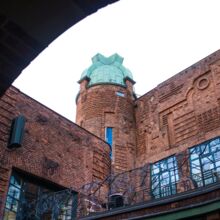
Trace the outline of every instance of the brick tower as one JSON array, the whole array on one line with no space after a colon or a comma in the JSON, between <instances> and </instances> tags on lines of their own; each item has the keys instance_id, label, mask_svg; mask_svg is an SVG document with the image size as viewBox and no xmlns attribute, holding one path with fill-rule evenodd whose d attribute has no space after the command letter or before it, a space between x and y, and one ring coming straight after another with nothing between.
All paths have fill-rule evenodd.
<instances>
[{"instance_id":1,"label":"brick tower","mask_svg":"<svg viewBox=\"0 0 220 220\"><path fill-rule=\"evenodd\" d=\"M111 151L112 167L114 172L122 172L126 170L134 168L134 160L136 145L135 127L134 108L134 103L135 97L133 89L134 81L131 72L122 65L123 61L123 58L117 54L115 54L109 57L105 57L101 54L97 54L92 59L92 65L82 73L81 78L79 81L80 86L80 90L76 100L77 108L76 119L76 123L108 142L111 146Z\"/></svg>"}]
</instances>

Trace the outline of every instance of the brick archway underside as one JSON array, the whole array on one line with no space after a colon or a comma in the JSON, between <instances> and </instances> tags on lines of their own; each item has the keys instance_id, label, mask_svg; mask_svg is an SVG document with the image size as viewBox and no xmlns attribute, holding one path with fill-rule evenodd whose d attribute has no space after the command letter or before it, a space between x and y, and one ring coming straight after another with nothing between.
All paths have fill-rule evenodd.
<instances>
[{"instance_id":1,"label":"brick archway underside","mask_svg":"<svg viewBox=\"0 0 220 220\"><path fill-rule=\"evenodd\" d=\"M9 0L0 2L0 97L17 77L26 66L43 50L56 38L69 28L85 17L95 12L99 9L111 3L118 1L118 0L62 0L21 0L17 1Z\"/></svg>"}]
</instances>

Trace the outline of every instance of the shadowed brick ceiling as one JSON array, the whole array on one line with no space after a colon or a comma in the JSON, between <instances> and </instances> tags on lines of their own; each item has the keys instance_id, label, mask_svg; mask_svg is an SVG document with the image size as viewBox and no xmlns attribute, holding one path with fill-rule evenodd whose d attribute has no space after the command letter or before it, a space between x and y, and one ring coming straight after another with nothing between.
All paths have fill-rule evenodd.
<instances>
[{"instance_id":1,"label":"shadowed brick ceiling","mask_svg":"<svg viewBox=\"0 0 220 220\"><path fill-rule=\"evenodd\" d=\"M44 49L56 38L73 25L90 14L105 6L119 0L21 0L17 1L11 0L4 0L0 2L0 97L4 92L12 83L26 66Z\"/></svg>"}]
</instances>

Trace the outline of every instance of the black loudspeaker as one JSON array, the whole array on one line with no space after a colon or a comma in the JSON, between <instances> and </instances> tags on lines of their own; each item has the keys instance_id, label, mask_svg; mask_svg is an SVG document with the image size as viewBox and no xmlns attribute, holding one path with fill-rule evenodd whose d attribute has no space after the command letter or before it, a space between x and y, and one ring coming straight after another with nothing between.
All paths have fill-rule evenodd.
<instances>
[{"instance_id":1,"label":"black loudspeaker","mask_svg":"<svg viewBox=\"0 0 220 220\"><path fill-rule=\"evenodd\" d=\"M10 136L9 139L8 144L8 148L17 148L21 147L22 142L23 138L25 123L25 117L21 115L13 119L11 126Z\"/></svg>"}]
</instances>

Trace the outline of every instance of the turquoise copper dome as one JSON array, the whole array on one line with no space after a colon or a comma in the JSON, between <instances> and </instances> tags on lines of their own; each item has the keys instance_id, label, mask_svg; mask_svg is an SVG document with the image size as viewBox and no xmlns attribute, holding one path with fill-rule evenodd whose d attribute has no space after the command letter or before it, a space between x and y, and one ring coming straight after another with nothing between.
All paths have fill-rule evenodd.
<instances>
[{"instance_id":1,"label":"turquoise copper dome","mask_svg":"<svg viewBox=\"0 0 220 220\"><path fill-rule=\"evenodd\" d=\"M126 86L125 81L126 78L134 83L132 73L126 68L122 65L123 61L123 58L117 54L113 54L112 56L108 57L102 56L104 55L97 53L92 59L92 64L88 69L84 70L79 81L79 84L82 80L86 79L89 81L88 86L90 86L98 84L115 84L119 85Z\"/></svg>"}]
</instances>

